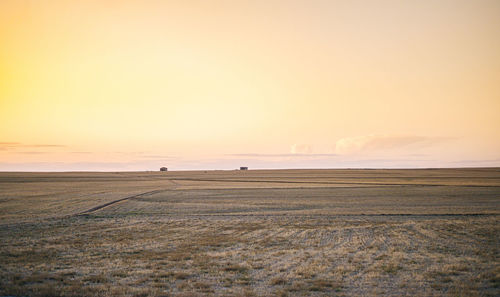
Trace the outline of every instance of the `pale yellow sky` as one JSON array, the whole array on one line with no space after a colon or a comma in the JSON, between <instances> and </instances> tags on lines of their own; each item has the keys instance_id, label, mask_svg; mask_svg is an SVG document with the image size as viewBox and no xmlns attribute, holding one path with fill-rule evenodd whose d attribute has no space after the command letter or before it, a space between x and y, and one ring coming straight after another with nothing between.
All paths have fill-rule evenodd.
<instances>
[{"instance_id":1,"label":"pale yellow sky","mask_svg":"<svg viewBox=\"0 0 500 297\"><path fill-rule=\"evenodd\" d=\"M29 1L5 0L0 2L0 170L154 170L163 165L176 169L228 169L243 165L259 168L320 167L421 167L500 166L500 2L495 0L371 1L229 1Z\"/></svg>"}]
</instances>

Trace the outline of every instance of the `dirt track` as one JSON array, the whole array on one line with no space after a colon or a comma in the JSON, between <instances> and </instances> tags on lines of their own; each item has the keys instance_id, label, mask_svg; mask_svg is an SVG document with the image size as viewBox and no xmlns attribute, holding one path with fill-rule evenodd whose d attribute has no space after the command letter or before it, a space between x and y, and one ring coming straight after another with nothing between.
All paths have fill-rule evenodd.
<instances>
[{"instance_id":1,"label":"dirt track","mask_svg":"<svg viewBox=\"0 0 500 297\"><path fill-rule=\"evenodd\" d=\"M152 190L154 191L149 191L142 193L130 196L129 196L116 200L102 204L87 210L76 214L77 215L82 215L89 214L106 207L115 204L129 199L141 197L154 194L159 193L166 190Z\"/></svg>"}]
</instances>

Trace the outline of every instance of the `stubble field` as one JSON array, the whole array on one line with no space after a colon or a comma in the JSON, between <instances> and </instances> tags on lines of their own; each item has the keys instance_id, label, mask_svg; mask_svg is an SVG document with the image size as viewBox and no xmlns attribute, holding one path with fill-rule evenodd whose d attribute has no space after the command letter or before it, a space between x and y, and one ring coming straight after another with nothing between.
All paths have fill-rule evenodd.
<instances>
[{"instance_id":1,"label":"stubble field","mask_svg":"<svg viewBox=\"0 0 500 297\"><path fill-rule=\"evenodd\" d=\"M500 296L500 169L466 169L386 170L278 170L102 173L0 173L0 295L23 296L383 296Z\"/></svg>"}]
</instances>

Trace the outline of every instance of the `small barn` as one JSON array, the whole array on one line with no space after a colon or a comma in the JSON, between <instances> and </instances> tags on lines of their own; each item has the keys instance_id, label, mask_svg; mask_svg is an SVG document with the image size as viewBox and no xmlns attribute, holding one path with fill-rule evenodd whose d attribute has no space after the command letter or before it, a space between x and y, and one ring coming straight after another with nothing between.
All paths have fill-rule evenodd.
<instances>
[{"instance_id":1,"label":"small barn","mask_svg":"<svg viewBox=\"0 0 500 297\"><path fill-rule=\"evenodd\" d=\"M168 168L166 167L162 167L161 166L160 171L166 171L164 172L168 171Z\"/></svg>"},{"instance_id":2,"label":"small barn","mask_svg":"<svg viewBox=\"0 0 500 297\"><path fill-rule=\"evenodd\" d=\"M240 167L240 170L248 170L248 167Z\"/></svg>"}]
</instances>

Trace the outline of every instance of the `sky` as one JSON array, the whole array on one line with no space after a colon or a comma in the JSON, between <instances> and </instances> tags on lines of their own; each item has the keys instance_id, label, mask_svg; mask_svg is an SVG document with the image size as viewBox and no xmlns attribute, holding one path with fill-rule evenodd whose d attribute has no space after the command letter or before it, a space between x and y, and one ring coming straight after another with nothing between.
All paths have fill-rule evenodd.
<instances>
[{"instance_id":1,"label":"sky","mask_svg":"<svg viewBox=\"0 0 500 297\"><path fill-rule=\"evenodd\" d=\"M396 168L500 166L500 0L433 0L411 1L389 0L364 1L352 0L175 1L129 0L46 1L4 0L0 2L0 171L98 171L157 170L163 165L172 170L255 168Z\"/></svg>"}]
</instances>

